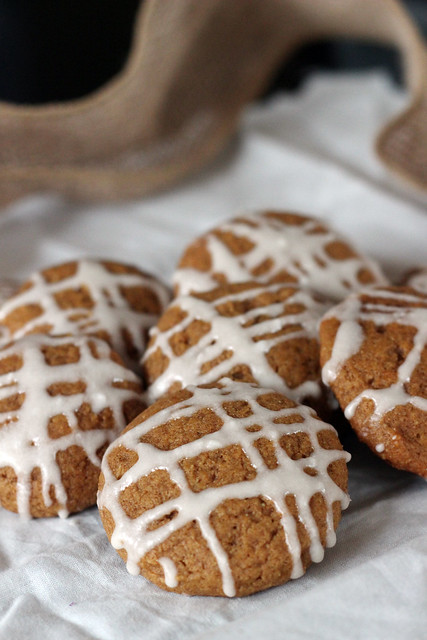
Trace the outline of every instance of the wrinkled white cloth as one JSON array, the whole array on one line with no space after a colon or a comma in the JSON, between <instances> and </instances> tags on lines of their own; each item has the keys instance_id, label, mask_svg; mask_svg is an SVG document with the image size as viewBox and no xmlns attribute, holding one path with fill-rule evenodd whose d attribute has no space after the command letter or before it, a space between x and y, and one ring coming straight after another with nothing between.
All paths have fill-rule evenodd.
<instances>
[{"instance_id":1,"label":"wrinkled white cloth","mask_svg":"<svg viewBox=\"0 0 427 640\"><path fill-rule=\"evenodd\" d=\"M248 640L290 638L403 639L420 640L427 637L427 486L424 480L388 467L358 443L352 434L343 434L344 444L354 457L349 465L351 504L340 523L337 545L328 551L322 564L312 566L303 578L245 599L193 598L163 592L140 577L131 577L108 541L95 508L69 518L25 522L3 509L0 513L0 639L58 640L177 639L220 640L242 636ZM263 207L292 210L318 215L350 238L358 248L378 260L392 278L398 278L407 268L426 263L427 217L425 198L386 172L373 154L374 134L402 105L406 98L379 71L357 75L315 76L296 94L279 96L248 109L242 120L239 135L212 167L169 192L146 199L114 205L76 205L50 195L26 198L0 214L0 277L23 279L33 270L80 256L108 257L134 263L169 281L180 252L194 236L236 213Z\"/></svg>"}]
</instances>

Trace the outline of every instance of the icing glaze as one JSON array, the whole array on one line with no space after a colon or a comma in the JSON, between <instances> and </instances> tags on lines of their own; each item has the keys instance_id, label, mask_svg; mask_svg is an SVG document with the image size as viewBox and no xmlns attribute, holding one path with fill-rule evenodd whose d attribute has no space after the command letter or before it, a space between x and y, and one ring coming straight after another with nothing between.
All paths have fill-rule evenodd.
<instances>
[{"instance_id":1,"label":"icing glaze","mask_svg":"<svg viewBox=\"0 0 427 640\"><path fill-rule=\"evenodd\" d=\"M427 294L427 267L423 267L418 270L411 275L407 280L407 285Z\"/></svg>"},{"instance_id":2,"label":"icing glaze","mask_svg":"<svg viewBox=\"0 0 427 640\"><path fill-rule=\"evenodd\" d=\"M375 389L369 388L364 390L350 401L344 409L345 415L350 421L362 399L371 399L375 407L371 420L378 421L388 412L398 405L411 404L427 413L427 399L410 394L407 390L407 385L420 361L422 352L427 342L427 296L413 292L409 289L376 287L350 295L347 300L327 312L325 319L336 318L340 323L335 339L331 356L322 369L322 376L325 384L332 384L336 379L342 367L349 358L358 352L364 340L363 322L372 322L377 326L385 326L393 323L414 328L416 331L413 342L413 347L397 370L397 382L385 388Z\"/></svg>"},{"instance_id":3,"label":"icing glaze","mask_svg":"<svg viewBox=\"0 0 427 640\"><path fill-rule=\"evenodd\" d=\"M205 540L216 560L222 576L223 591L226 596L235 596L235 586L227 554L220 543L210 521L211 512L225 500L263 496L271 500L280 515L286 541L293 562L292 579L302 575L301 549L295 522L285 503L285 495L294 494L300 518L310 537L310 554L313 562L320 562L325 554L319 532L310 508L310 498L319 491L325 500L327 512L326 546L334 546L336 539L333 523L332 505L338 500L344 510L349 504L349 496L333 482L327 470L331 462L342 459L348 461L351 456L342 450L330 450L320 447L317 437L319 431L333 428L316 418L312 410L302 405L277 411L271 411L260 405L256 399L269 391L253 385L222 379L223 388L204 389L188 387L194 396L158 412L120 436L109 448L104 456L102 466L105 482L97 497L100 510L105 508L111 513L115 526L111 539L114 549L126 549L128 571L133 574L139 574L139 561L148 552L189 522L196 521ZM185 458L191 458L203 452L227 447L232 444L241 445L257 475L251 480L206 489L198 493L191 491L179 462ZM160 450L141 440L142 436L161 424L193 414L207 406L223 421L220 430L169 451ZM132 520L121 507L120 496L124 489L156 469L166 469L172 481L179 487L180 495L146 511ZM312 447L311 456L293 461L277 443L283 434L305 432L309 436ZM117 481L108 463L109 453L118 446L137 452L138 460ZM278 465L273 469L268 468L253 442L263 436L273 443ZM238 419L229 418L222 404L233 400L248 401L252 414ZM170 565L162 555L161 561L168 587L177 579ZM153 530L148 530L150 523L173 511L178 513L173 519ZM295 415L303 421L290 424L278 424L279 419ZM262 427L254 433L246 429L255 424ZM309 475L303 470L309 467L316 470L316 475Z\"/></svg>"},{"instance_id":4,"label":"icing glaze","mask_svg":"<svg viewBox=\"0 0 427 640\"><path fill-rule=\"evenodd\" d=\"M143 365L159 350L170 360L164 372L151 383L147 391L147 399L151 402L163 395L177 381L183 385L194 384L198 385L213 382L225 375L236 365L244 364L250 367L254 379L262 386L271 387L281 391L296 401L300 401L307 397L319 398L322 389L320 374L317 380L307 380L294 388L289 388L283 378L271 366L266 356L271 348L286 341L301 338L318 340L318 321L330 305L313 297L310 292L288 285L279 284L269 285L254 285L250 288L236 292L225 292L213 301L204 300L194 295L180 295L171 304L184 312L185 317L175 325L162 332L157 325L150 330L150 345L141 361ZM210 329L182 354L177 355L173 349L173 338L188 327L196 319L210 324ZM282 292L290 292L281 302L265 303L261 306L244 310L240 314L229 317L220 314L221 307L227 309L230 304L248 302L261 295L278 295ZM206 372L206 365L219 358L225 350L228 357ZM272 337L262 337L273 333Z\"/></svg>"},{"instance_id":5,"label":"icing glaze","mask_svg":"<svg viewBox=\"0 0 427 640\"><path fill-rule=\"evenodd\" d=\"M174 274L174 284L180 293L210 290L218 284L215 274L221 273L229 283L254 279L265 282L270 281L284 270L301 286L308 287L336 300L346 297L351 290L358 290L363 286L358 278L360 271L367 270L371 273L373 284L388 284L379 267L372 260L356 254L341 260L332 258L328 251L328 247L337 242L343 242L348 246L346 241L325 225L323 221L312 218L301 217L302 224L287 224L282 220L272 217L265 217L266 212L256 212L224 223L220 227L202 236L211 260L210 268L206 271L183 267L179 268ZM215 233L218 230L249 240L253 247L235 256ZM259 266L268 260L271 266L260 275L254 274Z\"/></svg>"},{"instance_id":6,"label":"icing glaze","mask_svg":"<svg viewBox=\"0 0 427 640\"><path fill-rule=\"evenodd\" d=\"M171 559L167 557L163 557L158 560L164 571L164 578L166 586L171 588L175 588L178 584L177 577L177 571L175 563Z\"/></svg>"},{"instance_id":7,"label":"icing glaze","mask_svg":"<svg viewBox=\"0 0 427 640\"><path fill-rule=\"evenodd\" d=\"M119 384L126 380L138 386L139 381L136 375L110 358L111 349L106 342L95 338L77 337L54 337L38 334L25 337L0 351L0 361L15 355L22 359L22 365L18 370L0 375L0 402L19 394L24 399L19 409L0 413L0 468L11 466L17 477L17 498L18 512L25 517L30 516L29 503L31 492L31 473L35 467L40 467L43 497L46 507L52 504L49 494L50 486L54 487L56 499L62 505L59 514L62 518L68 515L66 504L67 496L62 482L60 469L56 461L56 454L73 445L81 446L94 466L100 467L100 460L97 453L100 447L114 439L126 425L123 413L123 404L126 400L140 398L140 394L132 390L120 388ZM108 407L112 411L115 429L80 430L78 426L76 412L83 403L88 403L94 413L98 413ZM79 360L72 363L53 366L46 363L42 348L71 344L79 350ZM66 418L70 429L68 434L54 439L49 436L48 429L49 419L59 414ZM48 389L55 383L75 383L83 380L85 386L84 391L71 395L49 394ZM90 345L95 345L98 357L92 355Z\"/></svg>"},{"instance_id":8,"label":"icing glaze","mask_svg":"<svg viewBox=\"0 0 427 640\"><path fill-rule=\"evenodd\" d=\"M167 288L151 276L141 273L113 273L107 270L100 261L83 260L76 263L77 269L75 274L57 282L47 282L42 273L34 273L29 279L30 287L16 295L5 303L0 310L0 325L9 315L25 305L39 305L42 313L30 320L12 334L6 326L6 338L15 340L23 336L36 331L38 327L45 325L51 326L49 333L54 335L71 334L89 334L102 330L107 332L111 338L111 346L118 352L129 367L136 368L136 362L129 355L123 331L127 331L140 358L145 348L147 329L157 322L158 314L134 311L120 291L123 287L143 287L150 290L159 299L161 310L169 303L169 294ZM89 307L60 308L54 296L66 290L79 291L83 286L87 289L93 304Z\"/></svg>"}]
</instances>

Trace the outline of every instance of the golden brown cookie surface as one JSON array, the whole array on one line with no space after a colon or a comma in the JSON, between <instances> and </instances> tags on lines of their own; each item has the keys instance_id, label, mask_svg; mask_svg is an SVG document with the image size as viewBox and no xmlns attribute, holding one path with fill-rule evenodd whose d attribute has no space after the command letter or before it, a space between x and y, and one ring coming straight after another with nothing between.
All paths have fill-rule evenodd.
<instances>
[{"instance_id":1,"label":"golden brown cookie surface","mask_svg":"<svg viewBox=\"0 0 427 640\"><path fill-rule=\"evenodd\" d=\"M297 284L336 300L346 297L350 291L359 289L365 284L386 284L386 280L379 267L371 260L361 255L343 238L320 220L299 214L270 211L263 211L250 215L246 215L223 223L194 241L183 254L174 277L175 289L181 293L209 290L220 284L254 279L264 283L283 282Z\"/></svg>"},{"instance_id":2,"label":"golden brown cookie surface","mask_svg":"<svg viewBox=\"0 0 427 640\"><path fill-rule=\"evenodd\" d=\"M48 333L52 335L94 335L107 341L121 356L128 366L135 368L145 348L148 329L155 323L169 300L167 288L153 277L132 266L110 261L83 260L58 265L33 274L14 296L0 308L0 325L6 332L6 339L14 340L31 333Z\"/></svg>"},{"instance_id":3,"label":"golden brown cookie surface","mask_svg":"<svg viewBox=\"0 0 427 640\"><path fill-rule=\"evenodd\" d=\"M427 295L414 289L401 287L367 289L359 294L353 294L345 301L328 312L320 326L321 354L324 382L330 385L347 417L361 440L367 444L375 453L395 467L413 472L427 478Z\"/></svg>"},{"instance_id":4,"label":"golden brown cookie surface","mask_svg":"<svg viewBox=\"0 0 427 640\"><path fill-rule=\"evenodd\" d=\"M254 282L224 285L208 292L176 297L151 332L149 347L144 356L142 365L148 385L148 396L151 401L189 384L208 384L226 376L239 381L252 382L279 390L297 401L310 401L321 407L324 402L324 388L321 382L319 361L318 322L330 304L308 292L291 285L281 284L264 285Z\"/></svg>"},{"instance_id":5,"label":"golden brown cookie surface","mask_svg":"<svg viewBox=\"0 0 427 640\"><path fill-rule=\"evenodd\" d=\"M105 342L96 338L78 337L55 337L43 335L33 335L24 337L0 350L0 502L3 507L26 516L40 517L58 515L63 516L95 504L101 456L106 447L132 418L144 408L140 383L136 375L124 367L122 361Z\"/></svg>"},{"instance_id":6,"label":"golden brown cookie surface","mask_svg":"<svg viewBox=\"0 0 427 640\"><path fill-rule=\"evenodd\" d=\"M247 595L300 576L311 562L321 562L325 547L333 545L341 510L348 505L346 461L349 457L343 450L334 429L318 419L313 411L274 391L248 384L223 380L218 388L189 387L157 401L138 417L108 449L103 459L98 504L105 529L114 547L125 561L131 573L140 573L162 588L192 595Z\"/></svg>"}]
</instances>

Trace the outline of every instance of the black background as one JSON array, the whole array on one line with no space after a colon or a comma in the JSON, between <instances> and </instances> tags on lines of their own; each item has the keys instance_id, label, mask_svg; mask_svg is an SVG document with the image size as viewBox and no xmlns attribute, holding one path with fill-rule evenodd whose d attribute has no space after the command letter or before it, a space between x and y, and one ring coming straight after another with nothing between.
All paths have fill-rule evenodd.
<instances>
[{"instance_id":1,"label":"black background","mask_svg":"<svg viewBox=\"0 0 427 640\"><path fill-rule=\"evenodd\" d=\"M0 100L17 103L32 104L68 100L86 95L103 84L121 69L127 57L131 41L134 18L141 0L0 0ZM363 69L381 66L387 69L396 82L401 82L399 56L395 50L349 41L320 42L300 51L281 69L267 93L283 88L289 90L295 89L308 74L319 69ZM427 0L406 0L405 5L427 37Z\"/></svg>"}]
</instances>

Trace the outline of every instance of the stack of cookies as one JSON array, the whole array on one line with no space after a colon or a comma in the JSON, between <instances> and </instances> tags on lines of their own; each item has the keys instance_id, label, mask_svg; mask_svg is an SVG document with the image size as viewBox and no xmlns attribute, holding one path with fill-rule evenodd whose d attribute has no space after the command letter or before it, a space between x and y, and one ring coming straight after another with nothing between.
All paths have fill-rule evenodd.
<instances>
[{"instance_id":1,"label":"stack of cookies","mask_svg":"<svg viewBox=\"0 0 427 640\"><path fill-rule=\"evenodd\" d=\"M198 238L186 250L174 275L174 298L150 334L150 341L142 361L149 406L109 448L103 462L98 503L106 533L132 573L140 573L165 589L192 594L217 595L246 595L300 576L310 563L322 560L325 547L333 545L341 510L348 506L346 461L350 458L343 450L334 428L322 420L330 418L335 401L327 375L322 376L319 328L323 318L345 299L389 284L377 265L359 254L348 242L320 221L304 216L275 212L262 212L230 221Z\"/></svg>"},{"instance_id":2,"label":"stack of cookies","mask_svg":"<svg viewBox=\"0 0 427 640\"><path fill-rule=\"evenodd\" d=\"M321 562L325 548L333 546L342 510L348 506L346 453L331 422L338 402L356 433L375 453L395 467L427 477L427 270L410 274L404 286L392 287L375 262L359 254L347 241L318 219L296 214L262 211L226 222L195 240L184 252L173 278L174 296L171 302L163 285L134 268L109 262L70 263L35 274L0 310L0 327L10 342L0 353L0 410L5 414L0 434L0 500L6 508L39 517L76 511L92 504L102 455L98 502L101 519L110 541L134 575L140 573L165 590L194 595L244 596L301 576L312 562Z\"/></svg>"}]
</instances>

